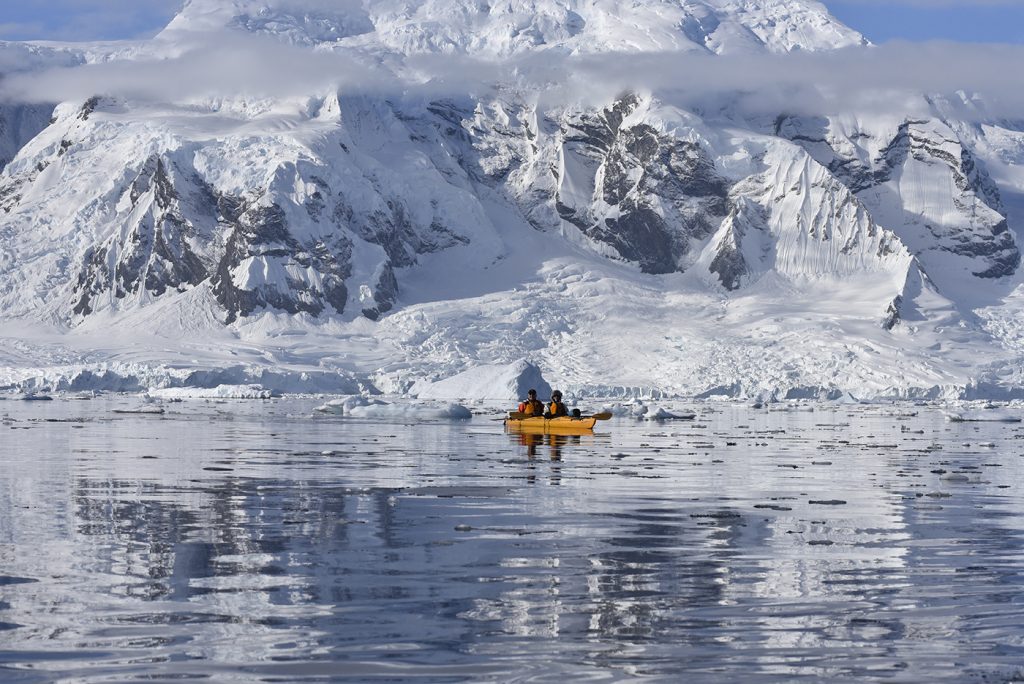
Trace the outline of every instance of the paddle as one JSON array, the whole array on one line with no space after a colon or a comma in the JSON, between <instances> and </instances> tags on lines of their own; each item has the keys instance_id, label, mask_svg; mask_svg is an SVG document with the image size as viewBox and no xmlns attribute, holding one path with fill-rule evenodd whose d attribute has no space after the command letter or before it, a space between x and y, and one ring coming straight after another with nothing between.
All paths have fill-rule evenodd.
<instances>
[{"instance_id":1,"label":"paddle","mask_svg":"<svg viewBox=\"0 0 1024 684\"><path fill-rule=\"evenodd\" d=\"M593 418L597 420L610 420L614 415L610 412L601 412L603 413L594 414L590 416L581 416L580 419ZM521 420L533 417L542 417L540 416L528 416L523 413L515 411L509 411L507 417L510 420Z\"/></svg>"}]
</instances>

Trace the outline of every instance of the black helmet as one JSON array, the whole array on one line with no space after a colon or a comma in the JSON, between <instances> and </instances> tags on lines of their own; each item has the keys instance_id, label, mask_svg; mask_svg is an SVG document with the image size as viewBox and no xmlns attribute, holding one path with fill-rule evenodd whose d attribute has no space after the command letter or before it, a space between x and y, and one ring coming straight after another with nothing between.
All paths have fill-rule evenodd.
<instances>
[{"instance_id":1,"label":"black helmet","mask_svg":"<svg viewBox=\"0 0 1024 684\"><path fill-rule=\"evenodd\" d=\"M536 389L532 389L532 388L527 392L528 396L536 396L537 392Z\"/></svg>"},{"instance_id":2,"label":"black helmet","mask_svg":"<svg viewBox=\"0 0 1024 684\"><path fill-rule=\"evenodd\" d=\"M556 390L552 392L552 398L562 398L562 393L558 390Z\"/></svg>"}]
</instances>

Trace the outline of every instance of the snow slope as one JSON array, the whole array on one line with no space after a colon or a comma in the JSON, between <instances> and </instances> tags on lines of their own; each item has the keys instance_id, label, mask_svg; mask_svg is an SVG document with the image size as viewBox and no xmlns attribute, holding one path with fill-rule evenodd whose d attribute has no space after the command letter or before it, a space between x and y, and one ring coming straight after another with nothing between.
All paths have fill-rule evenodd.
<instances>
[{"instance_id":1,"label":"snow slope","mask_svg":"<svg viewBox=\"0 0 1024 684\"><path fill-rule=\"evenodd\" d=\"M686 105L670 70L642 88L620 93L566 83L544 64L609 63L618 56L706 55L706 59L828 51L866 44L812 0L476 1L193 0L153 41L72 46L5 45L21 72L95 91L53 106L9 102L0 110L0 233L0 387L134 390L239 384L280 391L410 393L452 399L506 396L523 358L539 365L543 382L588 395L944 397L1017 394L1024 346L1016 230L1024 216L1024 177L1017 173L1024 136L1006 121L959 120L952 104L921 93L911 115L867 111L822 117L782 112L768 119L725 104L716 110Z\"/></svg>"},{"instance_id":2,"label":"snow slope","mask_svg":"<svg viewBox=\"0 0 1024 684\"><path fill-rule=\"evenodd\" d=\"M865 43L863 37L833 19L821 3L803 0L686 0L622 3L611 0L570 0L561 3L544 0L509 0L491 3L472 0L378 0L362 3L351 0L333 3L250 0L189 0L181 14L170 23L164 37L181 32L207 31L227 26L251 32L269 34L302 45L321 45L347 42L406 55L432 53L506 55L544 49L574 52L704 50L719 54L730 51L767 49L773 51L831 49Z\"/></svg>"}]
</instances>

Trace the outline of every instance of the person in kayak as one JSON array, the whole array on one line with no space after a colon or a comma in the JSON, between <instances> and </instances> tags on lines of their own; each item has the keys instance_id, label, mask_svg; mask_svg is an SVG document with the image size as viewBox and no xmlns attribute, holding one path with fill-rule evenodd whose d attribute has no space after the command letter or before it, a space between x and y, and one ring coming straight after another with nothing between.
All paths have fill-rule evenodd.
<instances>
[{"instance_id":1,"label":"person in kayak","mask_svg":"<svg viewBox=\"0 0 1024 684\"><path fill-rule=\"evenodd\" d=\"M544 412L544 404L537 399L537 393L535 389L528 390L528 397L526 401L520 403L518 407L519 412L527 417L534 416L541 416Z\"/></svg>"},{"instance_id":2,"label":"person in kayak","mask_svg":"<svg viewBox=\"0 0 1024 684\"><path fill-rule=\"evenodd\" d=\"M568 416L568 410L566 406L562 401L562 394L559 390L555 390L551 396L551 401L543 417L550 419L553 418Z\"/></svg>"}]
</instances>

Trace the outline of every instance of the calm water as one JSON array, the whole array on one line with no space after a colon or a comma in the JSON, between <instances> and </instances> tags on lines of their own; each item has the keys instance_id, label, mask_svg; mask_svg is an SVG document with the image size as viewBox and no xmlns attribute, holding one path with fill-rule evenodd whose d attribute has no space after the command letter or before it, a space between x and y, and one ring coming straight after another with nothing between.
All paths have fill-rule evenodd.
<instances>
[{"instance_id":1,"label":"calm water","mask_svg":"<svg viewBox=\"0 0 1024 684\"><path fill-rule=\"evenodd\" d=\"M737 407L697 405L697 421L649 425L618 419L600 424L594 436L532 439L509 435L484 415L465 423L381 424L312 415L313 401L171 404L163 417L113 413L138 403L130 398L0 404L0 682L204 680L224 681L370 680L465 681L601 681L643 676L670 681L787 681L1006 682L1024 679L1024 426L1013 424L952 424L934 409L913 407L842 407L770 412Z\"/></svg>"}]
</instances>

